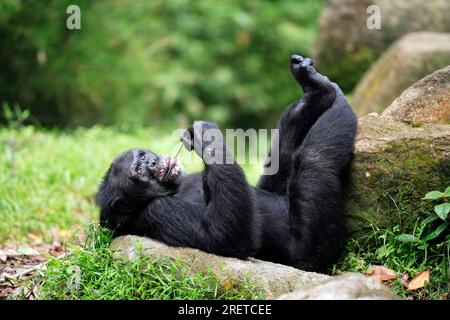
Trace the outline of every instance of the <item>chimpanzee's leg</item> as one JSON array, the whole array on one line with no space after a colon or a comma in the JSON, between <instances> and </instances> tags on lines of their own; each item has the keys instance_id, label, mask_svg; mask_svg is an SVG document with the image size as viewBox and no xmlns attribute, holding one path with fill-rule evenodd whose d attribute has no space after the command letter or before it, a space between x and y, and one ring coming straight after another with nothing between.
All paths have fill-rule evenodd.
<instances>
[{"instance_id":1,"label":"chimpanzee's leg","mask_svg":"<svg viewBox=\"0 0 450 320\"><path fill-rule=\"evenodd\" d=\"M311 127L299 148L294 152L291 172L287 182L287 195L289 203L290 233L290 244L291 264L303 269L326 272L327 267L336 262L342 253L345 242L345 221L343 212L344 202L344 191L350 169L357 126L357 120L350 106L341 92L337 87L335 100L325 113Z\"/></svg>"},{"instance_id":2,"label":"chimpanzee's leg","mask_svg":"<svg viewBox=\"0 0 450 320\"><path fill-rule=\"evenodd\" d=\"M291 73L303 90L303 95L300 100L292 104L283 112L277 126L278 132L278 139L274 139L268 157L263 174L258 184L258 188L285 196L287 189L287 180L291 172L293 154L299 147L310 129L321 115L332 106L333 102L336 98L337 86L320 74L314 69L312 60L294 54L291 58ZM271 175L267 175L267 168L272 168L278 163L278 170L276 174Z\"/></svg>"}]
</instances>

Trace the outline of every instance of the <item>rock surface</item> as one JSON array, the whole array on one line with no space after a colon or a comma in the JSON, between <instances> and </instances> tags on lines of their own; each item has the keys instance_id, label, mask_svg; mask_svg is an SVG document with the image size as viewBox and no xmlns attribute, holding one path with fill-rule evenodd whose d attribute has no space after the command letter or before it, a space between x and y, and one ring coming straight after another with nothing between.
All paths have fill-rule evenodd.
<instances>
[{"instance_id":1,"label":"rock surface","mask_svg":"<svg viewBox=\"0 0 450 320\"><path fill-rule=\"evenodd\" d=\"M255 284L264 291L266 298L270 299L279 297L280 295L304 288L328 278L329 276L317 273L301 271L292 267L282 265L255 259L251 259L246 261L233 258L222 257L207 253L196 249L171 247L159 242L146 238L131 236L123 236L115 239L111 245L111 249L119 256L126 259L131 260L135 259L138 255L137 244L142 248L142 254L149 257L153 260L163 259L167 258L180 261L190 272L194 273L211 271L218 279L227 279L233 281L247 281Z\"/></svg>"},{"instance_id":2,"label":"rock surface","mask_svg":"<svg viewBox=\"0 0 450 320\"><path fill-rule=\"evenodd\" d=\"M334 81L347 91L351 89L375 60L395 41L407 33L419 31L450 32L450 2L446 0L430 0L426 1L418 0L329 0L319 19L319 31L317 40L314 50L314 55L319 71L323 71ZM381 21L381 29L369 29L366 22L371 13L366 13L369 5L376 5L380 7Z\"/></svg>"},{"instance_id":3,"label":"rock surface","mask_svg":"<svg viewBox=\"0 0 450 320\"><path fill-rule=\"evenodd\" d=\"M355 144L355 157L352 169L352 185L348 198L346 209L350 234L354 237L366 236L372 232L371 224L381 228L401 224L402 229L411 231L418 216L425 215L430 208L424 208L421 198L428 192L432 190L443 190L450 185L450 124L424 124L420 127L412 126L400 121L374 113L359 119L359 126Z\"/></svg>"},{"instance_id":4,"label":"rock surface","mask_svg":"<svg viewBox=\"0 0 450 320\"><path fill-rule=\"evenodd\" d=\"M373 112L381 113L386 108L406 89L417 81L429 74L450 64L450 33L436 33L422 32L409 34L405 36L391 46L368 71L355 89L351 103L356 113L360 116Z\"/></svg>"},{"instance_id":5,"label":"rock surface","mask_svg":"<svg viewBox=\"0 0 450 320\"><path fill-rule=\"evenodd\" d=\"M405 91L382 113L382 117L389 117L415 125L419 125L425 123L433 123L450 124L450 65L425 77L410 87Z\"/></svg>"},{"instance_id":6,"label":"rock surface","mask_svg":"<svg viewBox=\"0 0 450 320\"><path fill-rule=\"evenodd\" d=\"M305 289L300 290L281 296L278 300L400 300L401 298L392 292L377 280L355 273L351 273L340 276L332 277L320 283Z\"/></svg>"}]
</instances>

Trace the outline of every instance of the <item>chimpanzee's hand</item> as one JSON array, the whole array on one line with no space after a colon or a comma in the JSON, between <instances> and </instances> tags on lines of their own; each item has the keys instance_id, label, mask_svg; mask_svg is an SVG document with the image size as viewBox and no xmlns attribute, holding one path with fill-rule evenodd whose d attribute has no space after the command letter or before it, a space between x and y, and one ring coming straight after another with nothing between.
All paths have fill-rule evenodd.
<instances>
[{"instance_id":1,"label":"chimpanzee's hand","mask_svg":"<svg viewBox=\"0 0 450 320\"><path fill-rule=\"evenodd\" d=\"M195 121L192 126L187 129L183 134L182 141L184 146L188 151L195 150L195 151L199 157L204 158L205 153L205 149L213 143L215 147L219 147L221 152L224 144L222 134L216 124L204 121ZM214 150L206 150L214 153Z\"/></svg>"}]
</instances>

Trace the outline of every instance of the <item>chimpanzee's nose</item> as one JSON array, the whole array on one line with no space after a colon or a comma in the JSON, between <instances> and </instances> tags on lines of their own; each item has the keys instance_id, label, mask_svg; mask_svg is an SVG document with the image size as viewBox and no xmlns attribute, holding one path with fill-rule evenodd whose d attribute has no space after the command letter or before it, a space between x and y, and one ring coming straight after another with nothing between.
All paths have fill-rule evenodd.
<instances>
[{"instance_id":1,"label":"chimpanzee's nose","mask_svg":"<svg viewBox=\"0 0 450 320\"><path fill-rule=\"evenodd\" d=\"M147 160L145 164L148 171L152 172L153 171L156 169L156 166L158 162L156 157L151 157L151 158Z\"/></svg>"},{"instance_id":2,"label":"chimpanzee's nose","mask_svg":"<svg viewBox=\"0 0 450 320\"><path fill-rule=\"evenodd\" d=\"M299 55L294 54L294 55L291 56L291 64L299 64L303 61L303 57Z\"/></svg>"}]
</instances>

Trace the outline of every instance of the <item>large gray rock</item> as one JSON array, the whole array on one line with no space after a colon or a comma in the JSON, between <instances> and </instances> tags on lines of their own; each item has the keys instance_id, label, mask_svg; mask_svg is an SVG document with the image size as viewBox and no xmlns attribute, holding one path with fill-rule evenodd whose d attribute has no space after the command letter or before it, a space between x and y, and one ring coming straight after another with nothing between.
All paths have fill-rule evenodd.
<instances>
[{"instance_id":1,"label":"large gray rock","mask_svg":"<svg viewBox=\"0 0 450 320\"><path fill-rule=\"evenodd\" d=\"M419 125L425 123L435 123L450 124L450 65L422 79L407 89L382 113L382 117L389 117L415 125Z\"/></svg>"},{"instance_id":2,"label":"large gray rock","mask_svg":"<svg viewBox=\"0 0 450 320\"><path fill-rule=\"evenodd\" d=\"M450 124L433 124L427 123L420 126L411 126L404 122L388 117L382 117L374 113L359 119L359 126L355 144L355 157L352 168L352 187L349 193L346 210L350 234L356 238L370 234L373 230L371 224L380 228L390 227L401 223L402 229L411 231L418 216L429 214L421 198L428 192L432 190L443 190L450 185Z\"/></svg>"},{"instance_id":3,"label":"large gray rock","mask_svg":"<svg viewBox=\"0 0 450 320\"><path fill-rule=\"evenodd\" d=\"M403 298L396 295L378 280L374 278L368 277L361 274L353 273L349 273L341 276L332 277L308 288L303 289L281 296L278 300L399 300Z\"/></svg>"},{"instance_id":4,"label":"large gray rock","mask_svg":"<svg viewBox=\"0 0 450 320\"><path fill-rule=\"evenodd\" d=\"M352 105L356 113L360 116L373 112L381 113L386 108L406 89L417 81L433 72L450 64L450 33L437 33L421 32L419 33L412 33L405 36L391 46L368 71L355 89L352 99Z\"/></svg>"},{"instance_id":5,"label":"large gray rock","mask_svg":"<svg viewBox=\"0 0 450 320\"><path fill-rule=\"evenodd\" d=\"M421 31L450 32L450 1L445 0L329 0L319 19L319 32L314 51L314 55L319 69L336 82L345 90L350 90L359 80L374 61L395 41L407 33ZM375 29L371 30L367 28L366 22L369 15L366 10L372 4L379 6L381 11L381 29Z\"/></svg>"},{"instance_id":6,"label":"large gray rock","mask_svg":"<svg viewBox=\"0 0 450 320\"><path fill-rule=\"evenodd\" d=\"M132 260L137 257L139 252L153 260L164 259L176 260L182 263L190 273L205 273L209 270L219 279L235 282L246 281L249 283L256 284L265 294L266 298L270 299L279 297L280 295L304 288L328 278L328 275L302 271L291 267L255 259L243 260L213 255L196 249L171 247L159 242L146 238L131 236L125 236L114 239L110 247L116 255L125 259Z\"/></svg>"}]
</instances>

